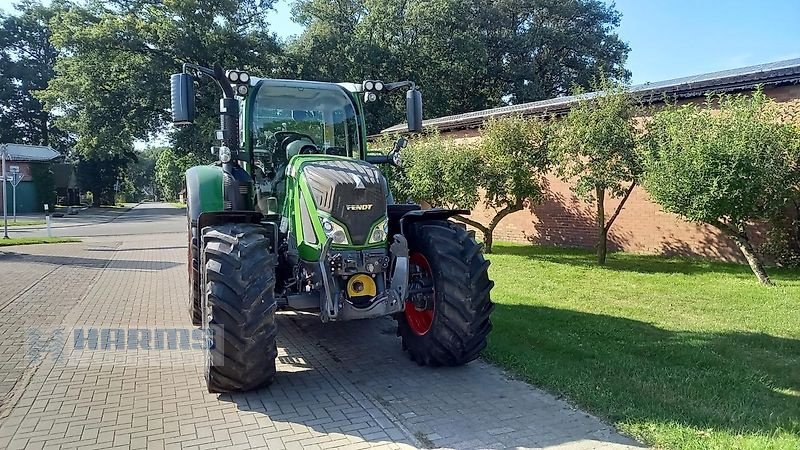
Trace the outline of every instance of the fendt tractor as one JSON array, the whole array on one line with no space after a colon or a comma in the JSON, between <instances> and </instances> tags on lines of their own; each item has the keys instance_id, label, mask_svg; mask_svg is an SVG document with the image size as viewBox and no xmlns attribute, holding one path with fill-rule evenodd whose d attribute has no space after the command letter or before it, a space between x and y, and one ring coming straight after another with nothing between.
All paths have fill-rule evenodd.
<instances>
[{"instance_id":1,"label":"fendt tractor","mask_svg":"<svg viewBox=\"0 0 800 450\"><path fill-rule=\"evenodd\" d=\"M245 72L185 63L182 72L171 76L172 115L174 124L191 124L196 116L194 82L208 76L221 89L219 144L211 149L219 158L213 165L191 167L186 173L189 280L190 287L189 312L194 325L202 326L209 340L206 350L206 379L209 392L247 391L270 384L276 373L276 310L287 309L316 312L323 322L394 316L403 347L419 365L458 366L475 359L486 344L491 325L490 281L481 248L463 226L448 220L463 210L423 209L417 204L396 204L378 164L397 164L406 140L399 137L391 151L368 156L364 107L381 95L406 88L408 131L419 132L422 128L422 98L414 83L369 80L356 84L256 78Z\"/></svg>"}]
</instances>

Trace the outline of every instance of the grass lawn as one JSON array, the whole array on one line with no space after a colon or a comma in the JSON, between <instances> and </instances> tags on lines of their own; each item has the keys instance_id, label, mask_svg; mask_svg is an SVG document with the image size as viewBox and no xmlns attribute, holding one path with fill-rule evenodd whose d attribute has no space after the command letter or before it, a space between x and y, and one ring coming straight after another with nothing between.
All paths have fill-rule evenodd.
<instances>
[{"instance_id":1,"label":"grass lawn","mask_svg":"<svg viewBox=\"0 0 800 450\"><path fill-rule=\"evenodd\" d=\"M593 253L577 250L496 244L489 275L497 282L491 296L497 305L493 317L494 326L485 356L525 380L564 397L615 425L618 429L650 445L672 449L800 449L800 271L771 269L770 274L777 287L761 287L747 266L697 260L616 253L611 255L606 268L595 266Z\"/></svg>"},{"instance_id":2,"label":"grass lawn","mask_svg":"<svg viewBox=\"0 0 800 450\"><path fill-rule=\"evenodd\" d=\"M0 247L19 245L41 244L54 243L77 242L81 240L73 238L51 237L52 238L44 237L27 237L25 238L16 238L4 239L0 238Z\"/></svg>"},{"instance_id":3,"label":"grass lawn","mask_svg":"<svg viewBox=\"0 0 800 450\"><path fill-rule=\"evenodd\" d=\"M19 220L15 223L12 219L8 219L8 227L16 227L39 226L46 224L45 220ZM0 226L1 228L3 223L2 221L2 217L0 217Z\"/></svg>"}]
</instances>

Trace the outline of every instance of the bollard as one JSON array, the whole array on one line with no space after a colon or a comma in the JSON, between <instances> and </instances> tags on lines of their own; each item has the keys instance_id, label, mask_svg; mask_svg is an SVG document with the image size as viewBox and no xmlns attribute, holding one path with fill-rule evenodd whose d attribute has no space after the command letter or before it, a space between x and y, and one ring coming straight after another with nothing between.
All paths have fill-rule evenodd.
<instances>
[{"instance_id":1,"label":"bollard","mask_svg":"<svg viewBox=\"0 0 800 450\"><path fill-rule=\"evenodd\" d=\"M51 219L49 211L49 206L48 204L44 204L44 208L46 215L46 223L47 235L48 237L52 237L51 226Z\"/></svg>"}]
</instances>

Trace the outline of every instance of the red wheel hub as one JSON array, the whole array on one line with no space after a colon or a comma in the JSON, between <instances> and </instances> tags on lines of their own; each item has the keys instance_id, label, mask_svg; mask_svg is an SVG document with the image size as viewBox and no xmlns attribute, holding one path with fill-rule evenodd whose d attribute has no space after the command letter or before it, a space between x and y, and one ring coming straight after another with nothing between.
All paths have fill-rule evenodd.
<instances>
[{"instance_id":1,"label":"red wheel hub","mask_svg":"<svg viewBox=\"0 0 800 450\"><path fill-rule=\"evenodd\" d=\"M410 254L410 265L411 279L409 285L411 293L406 302L404 313L407 322L412 331L416 334L421 336L426 334L431 328L433 321L435 312L435 308L434 304L435 296L433 273L429 263L425 256L420 253L415 252ZM421 302L414 303L415 296L424 296L424 307L419 306ZM422 290L427 291L424 293L414 293L415 290Z\"/></svg>"}]
</instances>

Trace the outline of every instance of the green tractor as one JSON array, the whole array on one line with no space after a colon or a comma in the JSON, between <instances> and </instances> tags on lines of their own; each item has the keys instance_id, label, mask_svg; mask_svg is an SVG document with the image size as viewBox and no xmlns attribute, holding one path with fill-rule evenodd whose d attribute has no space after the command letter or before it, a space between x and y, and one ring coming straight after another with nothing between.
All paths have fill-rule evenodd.
<instances>
[{"instance_id":1,"label":"green tractor","mask_svg":"<svg viewBox=\"0 0 800 450\"><path fill-rule=\"evenodd\" d=\"M365 104L387 93L407 88L408 130L415 133L422 130L422 98L412 81L389 83L371 80L356 84L256 78L243 71L208 68L188 63L171 78L172 115L174 124L191 124L194 119L194 82L205 76L213 79L221 90L219 144L211 149L220 160L212 165L192 167L186 173L190 319L207 333L206 379L209 392L245 391L268 385L276 375L276 310L287 309L317 312L323 322L375 318L390 315L396 319L403 347L420 365L455 366L474 360L486 345L491 313L489 266L475 240L464 227L447 219L467 210L422 209L419 205L395 203L378 164L396 164L406 139L400 138L387 155L368 155L364 111Z\"/></svg>"}]
</instances>

